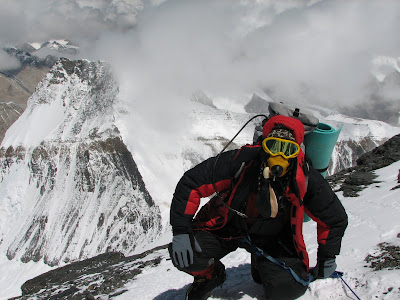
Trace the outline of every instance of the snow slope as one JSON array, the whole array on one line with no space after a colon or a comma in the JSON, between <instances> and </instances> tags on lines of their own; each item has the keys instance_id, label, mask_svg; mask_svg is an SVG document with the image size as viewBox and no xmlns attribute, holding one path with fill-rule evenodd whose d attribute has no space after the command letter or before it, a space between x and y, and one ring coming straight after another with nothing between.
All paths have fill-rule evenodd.
<instances>
[{"instance_id":1,"label":"snow slope","mask_svg":"<svg viewBox=\"0 0 400 300\"><path fill-rule=\"evenodd\" d=\"M368 254L377 253L377 243L386 242L400 246L400 238L396 236L400 233L400 189L391 190L397 184L397 175L400 169L400 161L389 166L375 171L379 182L370 186L360 193L360 197L350 198L344 198L339 192L338 195L349 215L349 225L343 240L341 255L337 257L338 270L345 272L344 279L361 299L400 299L400 269L376 271L366 267L367 263L364 260ZM115 298L119 300L138 299L148 300L153 299L183 299L186 290L191 282L192 277L174 268L165 250L163 251L164 258L159 266L155 268L148 268L132 282L126 286L127 292ZM263 292L262 287L252 281L250 271L250 256L245 250L238 250L225 257L222 261L227 266L227 280L222 286L214 290L210 299L262 299ZM327 279L313 282L304 296L300 298L304 300L345 299L357 299L340 279ZM310 222L304 224L305 240L310 256L311 265L316 259L316 223Z\"/></svg>"}]
</instances>

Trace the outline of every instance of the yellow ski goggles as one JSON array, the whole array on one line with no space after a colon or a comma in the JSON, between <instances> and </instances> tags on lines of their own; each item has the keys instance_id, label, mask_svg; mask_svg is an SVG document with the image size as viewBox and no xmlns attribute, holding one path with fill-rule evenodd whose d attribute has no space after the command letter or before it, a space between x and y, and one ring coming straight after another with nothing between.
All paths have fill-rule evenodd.
<instances>
[{"instance_id":1,"label":"yellow ski goggles","mask_svg":"<svg viewBox=\"0 0 400 300\"><path fill-rule=\"evenodd\" d=\"M263 140L262 145L263 148L265 152L266 152L272 156L276 156L280 155L287 159L293 158L297 156L300 150L300 146L295 142L288 140L272 137L268 137Z\"/></svg>"}]
</instances>

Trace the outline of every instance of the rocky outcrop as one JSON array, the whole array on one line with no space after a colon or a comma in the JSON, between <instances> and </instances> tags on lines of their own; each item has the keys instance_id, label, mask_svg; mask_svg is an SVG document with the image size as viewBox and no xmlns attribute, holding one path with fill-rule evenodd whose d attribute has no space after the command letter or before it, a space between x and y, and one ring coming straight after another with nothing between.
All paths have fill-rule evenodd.
<instances>
[{"instance_id":1,"label":"rocky outcrop","mask_svg":"<svg viewBox=\"0 0 400 300\"><path fill-rule=\"evenodd\" d=\"M168 246L164 245L137 255L126 257L121 253L117 252L105 253L83 261L72 263L63 267L50 271L28 281L21 286L22 296L13 298L22 300L35 298L40 299L95 299L101 295L106 295L110 298L123 294L125 292L124 285L131 280L134 280L137 275L141 274L145 267L156 267L162 260L166 258L164 249Z\"/></svg>"},{"instance_id":2,"label":"rocky outcrop","mask_svg":"<svg viewBox=\"0 0 400 300\"><path fill-rule=\"evenodd\" d=\"M387 166L395 162L400 160L400 152L397 150L400 149L400 135L396 135L380 146L360 156L356 162L356 166L345 169L333 175L326 178L334 188L335 191L343 191L343 195L346 197L357 197L359 192L369 185L375 182L376 176L373 171Z\"/></svg>"},{"instance_id":3,"label":"rocky outcrop","mask_svg":"<svg viewBox=\"0 0 400 300\"><path fill-rule=\"evenodd\" d=\"M400 247L396 245L389 244L389 243L384 242L379 244L376 253L367 255L365 259L366 262L370 264L366 266L371 268L375 271L387 269L390 270L396 269L400 269ZM400 238L400 232L397 237Z\"/></svg>"}]
</instances>

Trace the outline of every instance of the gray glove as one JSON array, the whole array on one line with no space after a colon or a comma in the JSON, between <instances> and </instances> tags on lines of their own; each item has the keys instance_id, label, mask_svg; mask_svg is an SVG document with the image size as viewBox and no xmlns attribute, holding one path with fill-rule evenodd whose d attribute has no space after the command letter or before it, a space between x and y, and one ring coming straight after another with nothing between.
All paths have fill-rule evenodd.
<instances>
[{"instance_id":1,"label":"gray glove","mask_svg":"<svg viewBox=\"0 0 400 300\"><path fill-rule=\"evenodd\" d=\"M196 239L192 236L188 234L180 234L173 237L172 244L172 253L174 265L178 265L182 268L187 267L193 263L193 251L192 244L193 243L196 252L202 252L202 250Z\"/></svg>"},{"instance_id":2,"label":"gray glove","mask_svg":"<svg viewBox=\"0 0 400 300\"><path fill-rule=\"evenodd\" d=\"M335 258L328 258L324 260L319 260L316 266L311 271L315 279L319 278L320 279L324 278L328 278L336 271L337 265L335 261Z\"/></svg>"}]
</instances>

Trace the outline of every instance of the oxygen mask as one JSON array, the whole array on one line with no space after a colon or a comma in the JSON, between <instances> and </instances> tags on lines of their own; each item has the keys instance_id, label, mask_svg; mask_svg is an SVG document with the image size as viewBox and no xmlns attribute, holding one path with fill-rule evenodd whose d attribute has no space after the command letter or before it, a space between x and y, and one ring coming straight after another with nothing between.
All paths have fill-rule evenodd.
<instances>
[{"instance_id":1,"label":"oxygen mask","mask_svg":"<svg viewBox=\"0 0 400 300\"><path fill-rule=\"evenodd\" d=\"M262 145L263 149L269 156L267 161L272 177L281 177L285 175L288 171L290 164L289 159L297 157L300 150L300 146L293 141L283 139L274 137L269 137L263 140Z\"/></svg>"},{"instance_id":2,"label":"oxygen mask","mask_svg":"<svg viewBox=\"0 0 400 300\"><path fill-rule=\"evenodd\" d=\"M289 161L285 159L281 156L277 156L273 157L270 157L268 160L268 165L272 177L280 177L284 176L287 172L289 167Z\"/></svg>"}]
</instances>

